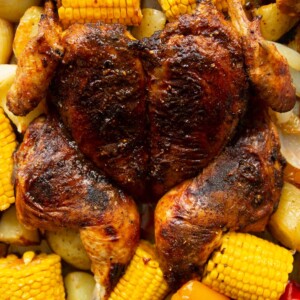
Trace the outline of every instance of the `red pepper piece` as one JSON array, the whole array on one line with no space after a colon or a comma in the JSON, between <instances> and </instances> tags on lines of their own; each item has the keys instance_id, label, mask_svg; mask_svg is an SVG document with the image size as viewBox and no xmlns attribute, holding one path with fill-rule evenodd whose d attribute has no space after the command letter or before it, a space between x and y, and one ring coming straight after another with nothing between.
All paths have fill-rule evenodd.
<instances>
[{"instance_id":1,"label":"red pepper piece","mask_svg":"<svg viewBox=\"0 0 300 300\"><path fill-rule=\"evenodd\" d=\"M300 300L300 284L294 281L290 281L287 285L284 293L280 298L280 300Z\"/></svg>"}]
</instances>

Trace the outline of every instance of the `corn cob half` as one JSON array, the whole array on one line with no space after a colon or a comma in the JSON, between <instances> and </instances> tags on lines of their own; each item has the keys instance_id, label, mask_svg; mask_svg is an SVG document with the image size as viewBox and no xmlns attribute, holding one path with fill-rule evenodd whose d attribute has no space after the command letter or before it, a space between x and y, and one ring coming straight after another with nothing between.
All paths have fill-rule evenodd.
<instances>
[{"instance_id":1,"label":"corn cob half","mask_svg":"<svg viewBox=\"0 0 300 300\"><path fill-rule=\"evenodd\" d=\"M166 17L168 21L172 21L178 17L179 16L187 13L191 13L195 11L197 4L200 1L194 0L178 0L180 1L174 0L158 0L158 1L166 15Z\"/></svg>"},{"instance_id":2,"label":"corn cob half","mask_svg":"<svg viewBox=\"0 0 300 300\"><path fill-rule=\"evenodd\" d=\"M12 182L13 164L13 152L15 151L17 143L15 134L9 120L5 115L3 110L0 106L0 211L7 209L11 204L15 202L14 190Z\"/></svg>"},{"instance_id":3,"label":"corn cob half","mask_svg":"<svg viewBox=\"0 0 300 300\"><path fill-rule=\"evenodd\" d=\"M280 295L284 292L288 279L288 274L293 270L293 257L290 251L284 248L252 235L240 233L229 233L224 236L220 249L213 253L212 257L208 262L204 271L203 283L215 290L233 299L279 299Z\"/></svg>"},{"instance_id":4,"label":"corn cob half","mask_svg":"<svg viewBox=\"0 0 300 300\"><path fill-rule=\"evenodd\" d=\"M158 1L166 15L168 21L172 21L179 17L179 16L187 13L189 14L193 13L196 9L197 5L197 3L201 2L198 0L158 0ZM226 12L228 9L228 5L226 0L212 0L212 2L216 7L219 11ZM245 0L241 0L243 5L245 4Z\"/></svg>"},{"instance_id":5,"label":"corn cob half","mask_svg":"<svg viewBox=\"0 0 300 300\"><path fill-rule=\"evenodd\" d=\"M58 3L58 11L59 17L62 23L65 28L70 25L74 23L85 23L101 21L107 23L120 23L126 25L139 25L142 19L142 13L140 7L140 0L69 0L59 0Z\"/></svg>"},{"instance_id":6,"label":"corn cob half","mask_svg":"<svg viewBox=\"0 0 300 300\"><path fill-rule=\"evenodd\" d=\"M114 290L111 294L109 299L112 300L161 300L166 296L169 290L167 283L164 279L163 274L159 266L154 248L151 244L145 241L141 241L132 260L131 261L124 275L120 280Z\"/></svg>"},{"instance_id":7,"label":"corn cob half","mask_svg":"<svg viewBox=\"0 0 300 300\"><path fill-rule=\"evenodd\" d=\"M9 255L5 258L0 258L0 291L1 299L6 300L18 300L22 299L39 300L64 300L65 296L63 282L61 274L60 256L53 254L48 255L44 254L36 255L34 252L30 251L25 253L21 259L14 255Z\"/></svg>"}]
</instances>

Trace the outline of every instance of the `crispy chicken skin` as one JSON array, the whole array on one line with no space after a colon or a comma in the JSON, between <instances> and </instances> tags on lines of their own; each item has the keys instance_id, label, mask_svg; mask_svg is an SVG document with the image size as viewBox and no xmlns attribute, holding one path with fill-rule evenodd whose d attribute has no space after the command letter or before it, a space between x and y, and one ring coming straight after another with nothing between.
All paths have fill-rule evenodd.
<instances>
[{"instance_id":1,"label":"crispy chicken skin","mask_svg":"<svg viewBox=\"0 0 300 300\"><path fill-rule=\"evenodd\" d=\"M149 56L145 56L145 66L150 77L149 82L150 162L150 173L154 195L161 196L172 187L186 179L194 176L216 156L220 153L233 134L246 106L248 85L244 65L243 55L238 36L233 27L211 3L199 4L199 11L194 15L185 15L180 17L178 21L168 24L162 32L145 41L150 54L152 63L149 63Z\"/></svg>"},{"instance_id":2,"label":"crispy chicken skin","mask_svg":"<svg viewBox=\"0 0 300 300\"><path fill-rule=\"evenodd\" d=\"M231 231L255 232L264 230L269 217L277 206L283 182L282 173L284 163L280 150L276 129L263 112L258 109L248 114L256 117L248 121L236 140L222 152L222 154L196 177L181 184L168 192L158 203L155 213L155 233L156 245L165 276L172 288L177 288L182 284L192 278L200 278L203 266L214 249L219 246L221 237L224 232Z\"/></svg>"},{"instance_id":3,"label":"crispy chicken skin","mask_svg":"<svg viewBox=\"0 0 300 300\"><path fill-rule=\"evenodd\" d=\"M86 25L76 24L65 31L62 38L62 44L65 51L64 57L58 68L50 88L51 100L57 107L64 122L82 152L86 155L113 180L133 196L140 197L144 194L144 186L148 156L145 149L146 98L145 86L146 82L141 62L135 52L128 47L131 42L125 27L120 25L101 25L90 24Z\"/></svg>"},{"instance_id":4,"label":"crispy chicken skin","mask_svg":"<svg viewBox=\"0 0 300 300\"><path fill-rule=\"evenodd\" d=\"M293 85L288 65L286 60L277 50L275 46L267 42L262 36L260 30L260 20L256 19L251 22L248 20L244 11L240 0L228 0L228 12L231 18L232 23L242 39L243 51L245 58L245 62L250 79L256 95L260 100L268 105L274 110L280 112L285 112L290 110L295 106L296 96L295 88Z\"/></svg>"},{"instance_id":5,"label":"crispy chicken skin","mask_svg":"<svg viewBox=\"0 0 300 300\"><path fill-rule=\"evenodd\" d=\"M92 267L96 280L101 286L99 293L105 300L118 279L124 268L131 258L139 240L139 230L140 224L138 211L133 200L111 184L107 180L90 162L86 161L74 142L69 139L61 122L55 117L50 116L46 118L40 118L30 125L25 135L23 142L15 155L16 169L16 204L18 216L22 224L30 228L37 228L49 230L61 227L78 228L85 248L92 261Z\"/></svg>"},{"instance_id":6,"label":"crispy chicken skin","mask_svg":"<svg viewBox=\"0 0 300 300\"><path fill-rule=\"evenodd\" d=\"M23 116L27 114L37 106L41 100L45 98L51 81L58 63L63 55L63 49L60 44L61 28L58 23L57 15L54 11L54 6L51 0L45 3L45 14L42 15L39 25L37 38L36 37L31 40L18 60L18 66L15 80L7 96L7 105L10 111L17 115Z\"/></svg>"}]
</instances>

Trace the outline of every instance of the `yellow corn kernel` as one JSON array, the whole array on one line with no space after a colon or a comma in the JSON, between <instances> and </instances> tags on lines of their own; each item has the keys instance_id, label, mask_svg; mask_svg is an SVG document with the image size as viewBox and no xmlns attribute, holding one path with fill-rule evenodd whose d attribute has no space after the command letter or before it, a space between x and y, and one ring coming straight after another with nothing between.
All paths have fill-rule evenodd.
<instances>
[{"instance_id":1,"label":"yellow corn kernel","mask_svg":"<svg viewBox=\"0 0 300 300\"><path fill-rule=\"evenodd\" d=\"M25 299L36 300L40 299L55 300L65 300L65 295L63 281L61 274L61 270L60 257L55 254L46 255L46 254L35 255L31 250L30 252L25 252L21 259L14 255L9 255L5 258L0 258L0 291L1 299Z\"/></svg>"},{"instance_id":2,"label":"yellow corn kernel","mask_svg":"<svg viewBox=\"0 0 300 300\"><path fill-rule=\"evenodd\" d=\"M221 247L213 253L205 268L203 278L203 283L215 290L231 298L238 299L278 299L283 292L288 281L288 274L293 270L293 257L291 252L284 248L270 242L249 234L237 233L227 233L223 238Z\"/></svg>"},{"instance_id":3,"label":"yellow corn kernel","mask_svg":"<svg viewBox=\"0 0 300 300\"><path fill-rule=\"evenodd\" d=\"M15 134L9 120L5 115L3 110L0 106L0 211L7 209L11 204L15 202L14 192L14 188L12 183L13 163L13 153L15 150L17 145L16 138Z\"/></svg>"},{"instance_id":4,"label":"yellow corn kernel","mask_svg":"<svg viewBox=\"0 0 300 300\"><path fill-rule=\"evenodd\" d=\"M165 298L169 290L168 286L163 276L163 274L159 266L154 248L151 244L145 241L141 241L132 260L131 261L124 275L120 280L114 290L111 294L109 300L125 300L129 299L134 300L160 300Z\"/></svg>"},{"instance_id":5,"label":"yellow corn kernel","mask_svg":"<svg viewBox=\"0 0 300 300\"><path fill-rule=\"evenodd\" d=\"M59 6L58 11L59 17L64 27L66 27L74 23L84 23L101 21L107 23L119 23L127 25L139 25L142 19L142 15L140 7L140 0L104 0L106 1L79 0L75 1L63 0L57 5Z\"/></svg>"}]
</instances>

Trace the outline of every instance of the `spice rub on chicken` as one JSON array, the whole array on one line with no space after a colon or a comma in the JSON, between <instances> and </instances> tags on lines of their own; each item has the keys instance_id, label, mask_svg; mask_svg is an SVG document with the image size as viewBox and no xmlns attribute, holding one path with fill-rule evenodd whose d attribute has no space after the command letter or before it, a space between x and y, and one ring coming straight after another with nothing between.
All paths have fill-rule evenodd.
<instances>
[{"instance_id":1,"label":"spice rub on chicken","mask_svg":"<svg viewBox=\"0 0 300 300\"><path fill-rule=\"evenodd\" d=\"M50 229L54 226L79 227L86 248L96 263L103 261L104 270L111 270L110 254L106 251L95 254L90 244L84 241L85 237L95 241L102 241L104 231L96 229L99 224L105 228L115 222L118 226L116 234L123 232L121 220L130 227L129 212L133 218L132 230L127 233L135 239L138 220L134 204L129 195L139 202L146 198L156 200L174 187L158 204L155 221L156 241L165 274L173 287L193 277L200 277L203 264L225 230L262 231L269 217L276 207L282 183L283 164L279 152L278 138L270 121L263 116L269 106L278 111L286 111L292 108L296 99L287 64L274 48L266 45L257 31L258 27L248 22L239 6L229 5L230 23L206 0L200 3L196 14L183 16L149 39L134 41L123 25L85 24L72 25L57 38L61 50L59 58L50 56L58 67L39 68L44 58L33 54L32 46L38 54L40 45L37 38L29 47L34 60L28 61L25 69L20 62L15 82L8 97L9 106L16 114L24 114L29 110L20 103L37 103L31 99L38 79L41 95L47 94L48 103L55 106L50 116L44 121L39 120L31 126L17 154L16 183L18 213L21 221L27 225ZM120 245L109 239L103 248L126 253L126 259L116 263L123 265L135 249L136 243L125 233ZM41 199L39 191L46 193L45 180L57 184L65 192L60 194L52 188L56 196ZM113 284L108 271L98 276L98 280L108 292ZM90 204L89 187L96 191L96 212ZM46 34L50 27L40 22L39 36ZM254 115L255 122L243 120L245 115ZM33 77L32 83L26 76L29 66ZM72 191L74 181L82 194ZM27 47L19 61L26 61ZM56 46L51 44L48 53L55 52ZM258 93L255 97L247 98L254 90ZM65 197L67 190L72 192L72 198ZM91 168L95 177L90 178L91 172L85 171ZM59 168L72 167L62 173ZM45 19L53 16L46 11ZM83 156L85 168L81 169ZM17 96L21 89L23 97ZM243 129L236 132L241 124ZM37 179L32 185L32 177Z\"/></svg>"}]
</instances>

